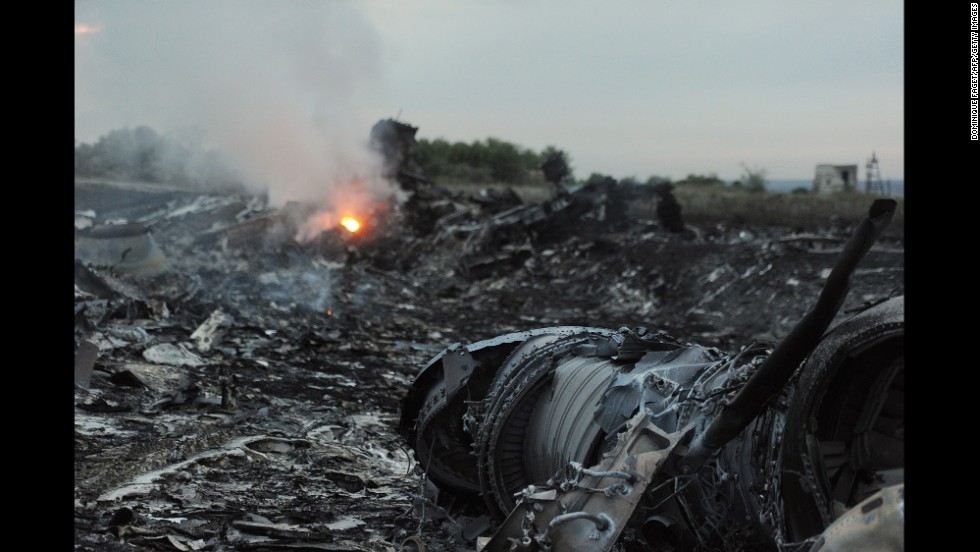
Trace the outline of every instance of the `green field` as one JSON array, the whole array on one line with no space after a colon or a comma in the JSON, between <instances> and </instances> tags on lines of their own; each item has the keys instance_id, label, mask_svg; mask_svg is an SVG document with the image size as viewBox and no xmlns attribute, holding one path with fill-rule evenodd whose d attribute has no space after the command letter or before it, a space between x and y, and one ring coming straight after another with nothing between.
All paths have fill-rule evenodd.
<instances>
[{"instance_id":1,"label":"green field","mask_svg":"<svg viewBox=\"0 0 980 552\"><path fill-rule=\"evenodd\" d=\"M836 220L845 223L857 222L867 215L868 209L877 196L857 192L825 194L798 194L767 192L752 193L725 188L707 188L679 186L673 191L682 208L684 220L693 223L708 222L723 222L767 226L783 226L808 230L817 230L829 227ZM888 227L889 235L904 236L904 198L896 198L898 205L894 218ZM651 212L655 207L655 203L645 208Z\"/></svg>"},{"instance_id":2,"label":"green field","mask_svg":"<svg viewBox=\"0 0 980 552\"><path fill-rule=\"evenodd\" d=\"M815 195L771 192L750 192L725 186L680 185L675 186L673 193L680 204L685 222L696 224L726 223L739 225L780 226L809 231L827 229L836 223L846 225L862 220L876 196L856 192ZM545 182L536 182L513 188L526 203L538 202L551 197L552 188ZM629 214L639 218L656 218L656 197L652 197L648 200L637 200L630 203ZM454 191L464 193L477 193L484 188L506 188L506 184L467 183L458 181L439 184ZM889 235L904 237L904 198L895 198L898 204L895 216L885 232Z\"/></svg>"}]
</instances>

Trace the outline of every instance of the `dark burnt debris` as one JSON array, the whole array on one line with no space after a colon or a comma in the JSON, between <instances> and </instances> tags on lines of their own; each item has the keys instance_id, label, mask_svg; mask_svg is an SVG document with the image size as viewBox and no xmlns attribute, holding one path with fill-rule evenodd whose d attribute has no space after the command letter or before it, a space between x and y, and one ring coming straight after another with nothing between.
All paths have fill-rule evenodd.
<instances>
[{"instance_id":1,"label":"dark burnt debris","mask_svg":"<svg viewBox=\"0 0 980 552\"><path fill-rule=\"evenodd\" d=\"M883 234L851 273L850 288L827 336L749 425L693 473L681 474L676 458L719 415L814 303L848 238L832 233L795 234L787 229L721 225L672 228L667 219L640 219L631 208L639 201L657 201L656 194L606 178L580 187L560 186L546 202L527 204L510 190L464 195L404 171L404 154L418 129L390 119L371 132L406 200L377 207L358 234L334 226L303 242L296 235L314 208L306 205L269 206L264 197L102 181L76 182L75 341L75 542L77 550L474 550L478 547L568 550L561 540L598 535L591 550L809 549L829 523L843 524L863 499L879 498L883 530L894 527L895 495L884 494L902 479L903 446L901 297L904 284L902 239ZM647 456L632 454L622 443L644 443ZM800 505L794 515L784 514L789 502ZM813 398L827 388L830 401Z\"/></svg>"}]
</instances>

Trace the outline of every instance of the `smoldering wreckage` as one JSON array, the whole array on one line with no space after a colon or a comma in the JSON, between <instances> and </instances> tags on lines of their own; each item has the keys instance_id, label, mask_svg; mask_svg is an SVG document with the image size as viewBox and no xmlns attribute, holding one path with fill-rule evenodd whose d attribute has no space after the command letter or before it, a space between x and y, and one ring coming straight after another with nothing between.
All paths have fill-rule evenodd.
<instances>
[{"instance_id":1,"label":"smoldering wreckage","mask_svg":"<svg viewBox=\"0 0 980 552\"><path fill-rule=\"evenodd\" d=\"M81 550L800 550L904 550L904 323L902 238L884 232L896 206L890 199L871 202L866 219L846 230L804 235L787 229L681 224L668 189L650 194L608 181L555 192L553 199L528 205L513 193L455 194L400 168L415 128L388 119L374 129L397 131L374 143L394 161L389 169L408 200L384 203L362 217L356 234L334 223L307 241L295 239L313 208L291 204L278 209L248 194L101 182L76 183L75 342L75 548ZM660 220L633 216L634 205L664 200Z\"/></svg>"}]
</instances>

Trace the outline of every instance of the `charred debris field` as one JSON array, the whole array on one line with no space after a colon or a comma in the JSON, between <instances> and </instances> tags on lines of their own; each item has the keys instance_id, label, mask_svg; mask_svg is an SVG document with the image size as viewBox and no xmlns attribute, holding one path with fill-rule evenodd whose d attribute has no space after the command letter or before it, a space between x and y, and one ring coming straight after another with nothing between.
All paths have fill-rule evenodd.
<instances>
[{"instance_id":1,"label":"charred debris field","mask_svg":"<svg viewBox=\"0 0 980 552\"><path fill-rule=\"evenodd\" d=\"M76 183L74 514L75 550L475 550L477 538L492 534L491 522L477 511L454 508L423 476L425 469L398 430L403 400L422 366L448 346L541 327L646 328L665 332L681 341L734 352L754 342L771 343L783 338L814 302L848 236L847 220L806 234L782 227L753 227L723 222L688 224L681 230L654 217L638 216L631 206L644 192L607 182L565 191L540 204L523 204L511 193L464 195L417 181L405 201L368 212L354 234L334 223L308 241L295 239L312 210L299 205L270 208L262 198L230 193L204 193L160 186L89 181ZM904 247L901 234L884 233L858 266L839 318L904 292Z\"/></svg>"}]
</instances>

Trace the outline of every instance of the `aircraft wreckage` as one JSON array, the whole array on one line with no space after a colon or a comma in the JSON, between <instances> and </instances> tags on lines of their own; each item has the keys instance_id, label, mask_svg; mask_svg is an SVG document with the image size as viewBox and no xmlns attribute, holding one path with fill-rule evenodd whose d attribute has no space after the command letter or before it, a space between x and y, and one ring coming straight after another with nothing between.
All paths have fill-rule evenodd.
<instances>
[{"instance_id":1,"label":"aircraft wreckage","mask_svg":"<svg viewBox=\"0 0 980 552\"><path fill-rule=\"evenodd\" d=\"M813 308L776 347L754 342L733 353L683 342L661 331L638 328L553 327L509 334L472 344L452 344L420 371L404 402L399 426L427 476L456 505L479 505L493 518L495 532L481 543L484 550L670 550L900 550L904 548L904 297L893 297L833 325L856 267L893 216L896 202L884 199L875 201L846 244Z\"/></svg>"}]
</instances>

